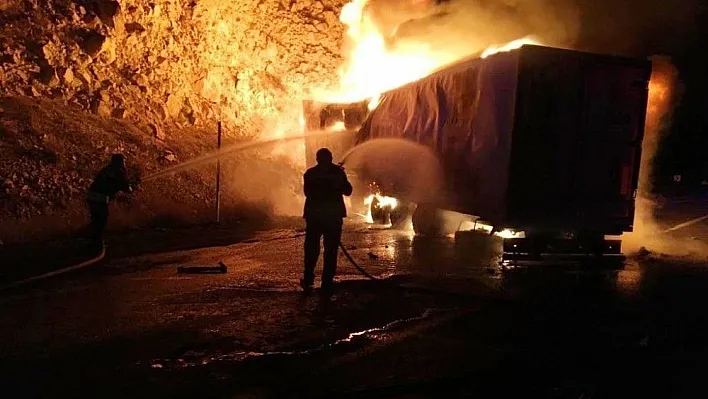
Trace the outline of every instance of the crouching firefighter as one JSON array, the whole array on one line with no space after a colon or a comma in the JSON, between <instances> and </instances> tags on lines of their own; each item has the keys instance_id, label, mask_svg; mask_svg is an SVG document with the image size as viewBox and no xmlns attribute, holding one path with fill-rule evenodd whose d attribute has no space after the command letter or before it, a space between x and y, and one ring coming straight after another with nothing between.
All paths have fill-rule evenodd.
<instances>
[{"instance_id":1,"label":"crouching firefighter","mask_svg":"<svg viewBox=\"0 0 708 399\"><path fill-rule=\"evenodd\" d=\"M324 251L323 261L324 265L321 282L321 288L326 292L331 291L334 277L336 273L338 250L342 233L343 219L346 215L346 209L342 195L351 196L353 189L342 167L333 163L332 153L325 147L316 152L317 165L307 170L304 176L304 193L306 197L304 209L304 218L306 222L306 232L304 253L304 276L300 283L302 288L307 292L312 289L315 276L314 271L320 252L320 241L323 237Z\"/></svg>"},{"instance_id":2,"label":"crouching firefighter","mask_svg":"<svg viewBox=\"0 0 708 399\"><path fill-rule=\"evenodd\" d=\"M127 176L125 156L121 154L115 154L111 156L109 164L102 169L94 179L86 195L86 200L91 219L91 225L90 250L92 254L97 255L103 252L105 248L103 237L107 222L109 211L109 204L115 197L118 192L133 192L133 185L128 180Z\"/></svg>"}]
</instances>

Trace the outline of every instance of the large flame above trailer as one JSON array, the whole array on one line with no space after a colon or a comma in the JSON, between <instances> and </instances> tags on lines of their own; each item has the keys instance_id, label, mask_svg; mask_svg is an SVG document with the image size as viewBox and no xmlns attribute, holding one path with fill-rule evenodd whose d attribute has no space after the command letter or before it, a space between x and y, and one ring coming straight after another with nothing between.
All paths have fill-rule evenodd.
<instances>
[{"instance_id":1,"label":"large flame above trailer","mask_svg":"<svg viewBox=\"0 0 708 399\"><path fill-rule=\"evenodd\" d=\"M401 39L404 33L399 32L401 25L386 26L368 6L376 2L372 0L354 0L344 6L340 15L340 21L346 26L346 32L343 58L344 62L340 68L338 84L334 89L317 91L313 93L316 100L326 103L349 103L369 101L369 109L373 110L378 106L381 94L425 77L438 70L461 59L476 56L480 58L486 58L498 53L516 50L527 44L542 44L540 40L533 36L524 36L516 40L495 42L495 36L488 32L482 32L478 41L470 40L470 47L456 53L437 51L434 41ZM649 95L656 98L664 87L653 79ZM547 38L543 31L531 29L526 33L537 33L551 42L558 42L553 38ZM366 203L370 215L373 199L377 193L372 193ZM339 127L341 123L328 128L335 131ZM424 1L419 1L414 3L431 3Z\"/></svg>"},{"instance_id":2,"label":"large flame above trailer","mask_svg":"<svg viewBox=\"0 0 708 399\"><path fill-rule=\"evenodd\" d=\"M526 44L540 44L537 40L529 36L504 44L490 44L480 52L479 49L469 49L468 53L455 54L452 59L449 54L436 53L427 42L407 42L394 46L389 44L396 39L397 25L388 36L367 7L369 0L353 0L342 8L340 20L346 27L346 36L345 61L339 71L339 86L334 90L314 92L319 101L331 103L349 103L368 100L369 110L375 109L379 102L381 93L391 90L427 76L436 70L461 58L476 52L480 57L485 58L499 52L515 50ZM372 223L372 207L380 206L395 208L397 200L374 192L365 199L366 212L364 216L367 222ZM343 122L339 122L327 128L333 131L342 131Z\"/></svg>"},{"instance_id":3,"label":"large flame above trailer","mask_svg":"<svg viewBox=\"0 0 708 399\"><path fill-rule=\"evenodd\" d=\"M381 93L391 90L427 76L436 70L461 58L477 53L483 58L502 51L510 51L519 48L525 44L541 44L538 40L530 36L518 39L505 44L490 44L484 49L469 48L468 52L451 54L435 51L430 44L422 41L408 41L396 42L397 26L387 35L368 9L369 0L354 0L344 6L340 15L340 21L346 25L346 36L345 61L339 72L339 87L333 90L315 90L315 97L322 102L337 103L348 103L369 100L369 109L374 109L378 103Z\"/></svg>"}]
</instances>

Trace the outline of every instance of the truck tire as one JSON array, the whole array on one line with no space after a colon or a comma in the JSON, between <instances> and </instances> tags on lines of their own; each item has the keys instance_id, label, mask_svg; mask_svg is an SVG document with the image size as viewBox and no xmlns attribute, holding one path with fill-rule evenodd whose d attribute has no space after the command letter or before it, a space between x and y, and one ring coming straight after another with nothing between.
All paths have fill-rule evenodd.
<instances>
[{"instance_id":1,"label":"truck tire","mask_svg":"<svg viewBox=\"0 0 708 399\"><path fill-rule=\"evenodd\" d=\"M371 203L369 208L372 216L373 223L378 224L388 224L390 216L390 209L387 207L379 207L379 203L378 199L374 198Z\"/></svg>"},{"instance_id":2,"label":"truck tire","mask_svg":"<svg viewBox=\"0 0 708 399\"><path fill-rule=\"evenodd\" d=\"M412 219L414 231L416 235L425 236L439 236L443 235L443 220L439 209L431 205L425 204L419 204L413 214Z\"/></svg>"},{"instance_id":3,"label":"truck tire","mask_svg":"<svg viewBox=\"0 0 708 399\"><path fill-rule=\"evenodd\" d=\"M390 220L391 224L394 229L404 229L408 228L408 224L413 214L414 204L407 202L399 200L399 205L394 209L390 213Z\"/></svg>"}]
</instances>

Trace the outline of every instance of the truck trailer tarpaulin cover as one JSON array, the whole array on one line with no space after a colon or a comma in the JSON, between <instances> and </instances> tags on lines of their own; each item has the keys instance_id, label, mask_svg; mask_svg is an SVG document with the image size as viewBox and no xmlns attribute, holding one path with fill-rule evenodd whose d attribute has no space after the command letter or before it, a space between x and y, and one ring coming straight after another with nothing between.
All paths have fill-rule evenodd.
<instances>
[{"instance_id":1,"label":"truck trailer tarpaulin cover","mask_svg":"<svg viewBox=\"0 0 708 399\"><path fill-rule=\"evenodd\" d=\"M445 172L444 208L478 216L501 226L530 229L591 230L612 234L631 230L651 66L649 61L583 53L538 46L525 46L518 50L494 55L485 59L465 60L415 82L384 94L381 102L366 120L354 138L354 144L385 137L402 138L420 143L432 148L439 158Z\"/></svg>"}]
</instances>

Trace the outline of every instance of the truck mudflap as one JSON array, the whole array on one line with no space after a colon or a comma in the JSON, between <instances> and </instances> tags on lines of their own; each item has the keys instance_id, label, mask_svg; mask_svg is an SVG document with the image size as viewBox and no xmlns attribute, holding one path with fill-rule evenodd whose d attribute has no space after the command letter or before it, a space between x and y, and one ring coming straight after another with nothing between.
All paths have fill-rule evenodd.
<instances>
[{"instance_id":1,"label":"truck mudflap","mask_svg":"<svg viewBox=\"0 0 708 399\"><path fill-rule=\"evenodd\" d=\"M621 240L609 240L603 239L589 240L548 237L531 237L529 238L515 238L505 239L503 245L503 260L510 261L531 260L529 261L542 260L549 258L573 259L594 257L595 258L600 257L624 260L621 249Z\"/></svg>"}]
</instances>

